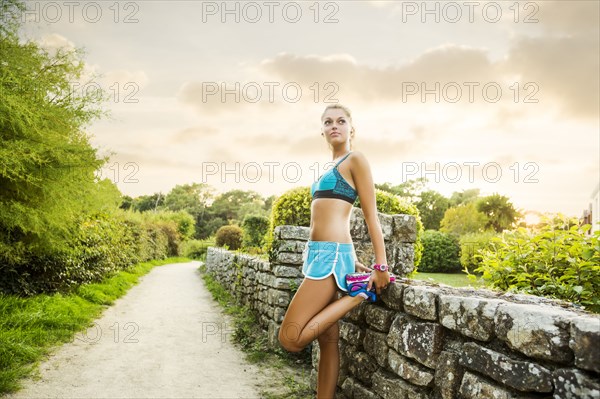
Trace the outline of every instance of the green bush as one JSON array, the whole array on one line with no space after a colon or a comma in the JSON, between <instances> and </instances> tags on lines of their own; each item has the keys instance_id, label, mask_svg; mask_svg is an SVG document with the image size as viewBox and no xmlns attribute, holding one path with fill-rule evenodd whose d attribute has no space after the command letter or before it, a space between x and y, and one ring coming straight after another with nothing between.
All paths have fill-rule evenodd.
<instances>
[{"instance_id":1,"label":"green bush","mask_svg":"<svg viewBox=\"0 0 600 399\"><path fill-rule=\"evenodd\" d=\"M205 259L208 247L216 245L214 237L203 240L192 240L184 241L181 245L181 251L182 255L188 258L195 259Z\"/></svg>"},{"instance_id":2,"label":"green bush","mask_svg":"<svg viewBox=\"0 0 600 399\"><path fill-rule=\"evenodd\" d=\"M270 231L273 232L275 227L283 225L303 226L307 227L310 226L310 212L312 199L309 187L299 187L287 191L277 198L273 203L270 222Z\"/></svg>"},{"instance_id":3,"label":"green bush","mask_svg":"<svg viewBox=\"0 0 600 399\"><path fill-rule=\"evenodd\" d=\"M124 218L124 222L131 233L130 244L133 248L132 255L132 261L134 264L151 260L154 252L153 244L150 240L150 237L146 221L142 220L142 216L138 213L139 216L132 216L136 214L131 213Z\"/></svg>"},{"instance_id":4,"label":"green bush","mask_svg":"<svg viewBox=\"0 0 600 399\"><path fill-rule=\"evenodd\" d=\"M181 241L181 236L178 230L175 222L171 220L158 223L159 228L167 239L167 243L166 250L167 257L175 257L179 256L180 252L179 245Z\"/></svg>"},{"instance_id":5,"label":"green bush","mask_svg":"<svg viewBox=\"0 0 600 399\"><path fill-rule=\"evenodd\" d=\"M489 231L490 232L476 233L470 233L460 236L460 260L463 270L468 273L473 273L475 269L479 267L481 263L481 256L475 256L480 254L480 251L493 248L491 239L498 236L497 233Z\"/></svg>"},{"instance_id":6,"label":"green bush","mask_svg":"<svg viewBox=\"0 0 600 399\"><path fill-rule=\"evenodd\" d=\"M269 227L266 235L264 239L264 252L269 254L269 258L271 257L274 238L274 231L277 226L286 225L303 226L310 227L310 211L312 198L310 191L310 187L298 187L285 192L274 200L269 221Z\"/></svg>"},{"instance_id":7,"label":"green bush","mask_svg":"<svg viewBox=\"0 0 600 399\"><path fill-rule=\"evenodd\" d=\"M152 259L164 259L168 257L178 255L179 236L173 221L146 221L143 215L130 212L119 211L112 213L81 214L75 221L75 225L71 227L73 239L65 243L62 249L41 255L30 253L23 262L5 262L1 265L0 282L0 292L25 296L60 291L65 292L74 286L86 283L98 282L120 270L126 269L137 263Z\"/></svg>"},{"instance_id":8,"label":"green bush","mask_svg":"<svg viewBox=\"0 0 600 399\"><path fill-rule=\"evenodd\" d=\"M163 210L156 213L150 212L148 217L155 221L164 222L173 222L179 235L179 239L183 241L190 239L192 239L195 233L195 219L191 214L184 210L175 212L168 210Z\"/></svg>"},{"instance_id":9,"label":"green bush","mask_svg":"<svg viewBox=\"0 0 600 399\"><path fill-rule=\"evenodd\" d=\"M151 252L151 259L163 259L167 257L166 254L168 250L169 242L168 238L165 236L161 230L157 228L158 226L151 222L148 222L145 226L148 233L149 237Z\"/></svg>"},{"instance_id":10,"label":"green bush","mask_svg":"<svg viewBox=\"0 0 600 399\"><path fill-rule=\"evenodd\" d=\"M596 231L592 236L586 236L584 232L590 229L591 225L564 227L550 224L533 233L523 228L512 231L505 231L498 237L492 239L493 249L482 251L480 267L476 269L491 286L508 291L515 291L561 299L580 304L596 312L600 312L600 249L600 231Z\"/></svg>"},{"instance_id":11,"label":"green bush","mask_svg":"<svg viewBox=\"0 0 600 399\"><path fill-rule=\"evenodd\" d=\"M166 257L179 256L181 252L179 247L185 236L181 234L182 230L186 235L193 234L193 218L186 211L174 212L168 211L151 212L123 211L127 220L131 223L135 220L136 227L134 227L137 236L142 238L139 243L140 247L139 250L143 255L139 261L144 261L158 259L165 259ZM192 232L188 231L191 226Z\"/></svg>"},{"instance_id":12,"label":"green bush","mask_svg":"<svg viewBox=\"0 0 600 399\"><path fill-rule=\"evenodd\" d=\"M159 260L167 258L169 256L178 256L180 252L179 247L181 237L177 230L176 223L167 216L161 216L161 212L157 213L151 212L121 211L122 217L130 227L135 238L132 243L135 248L134 253L135 263L150 260Z\"/></svg>"},{"instance_id":13,"label":"green bush","mask_svg":"<svg viewBox=\"0 0 600 399\"><path fill-rule=\"evenodd\" d=\"M460 251L460 247L458 241L454 236L434 230L426 230L423 235L422 239L423 247L423 255L419 269L419 271L426 272L453 273L461 270L460 259L459 255Z\"/></svg>"},{"instance_id":14,"label":"green bush","mask_svg":"<svg viewBox=\"0 0 600 399\"><path fill-rule=\"evenodd\" d=\"M267 217L258 215L246 215L242 223L243 235L242 245L244 248L257 247L262 247L264 243L264 239L269 227L269 220Z\"/></svg>"},{"instance_id":15,"label":"green bush","mask_svg":"<svg viewBox=\"0 0 600 399\"><path fill-rule=\"evenodd\" d=\"M131 265L131 248L126 244L131 241L130 232L123 220L104 213L98 213L81 219L79 225L78 240L73 248L76 258L80 265L77 269L80 273L77 282L90 281L101 281L104 276Z\"/></svg>"},{"instance_id":16,"label":"green bush","mask_svg":"<svg viewBox=\"0 0 600 399\"><path fill-rule=\"evenodd\" d=\"M229 225L227 226L223 226L218 229L216 233L216 245L220 247L227 245L228 249L232 250L236 250L240 248L242 244L242 237L243 233L242 229L238 226L234 225Z\"/></svg>"}]
</instances>

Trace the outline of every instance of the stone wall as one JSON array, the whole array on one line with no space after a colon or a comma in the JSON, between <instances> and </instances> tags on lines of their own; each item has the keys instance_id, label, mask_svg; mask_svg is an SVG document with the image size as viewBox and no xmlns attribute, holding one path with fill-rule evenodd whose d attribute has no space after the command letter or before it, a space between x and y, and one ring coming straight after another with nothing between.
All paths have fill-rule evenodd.
<instances>
[{"instance_id":1,"label":"stone wall","mask_svg":"<svg viewBox=\"0 0 600 399\"><path fill-rule=\"evenodd\" d=\"M351 311L340 323L341 368L338 383L345 398L467 398L471 399L538 398L600 398L600 317L570 309L566 309L549 300L523 295L503 295L486 290L459 289L432 285L412 280L390 285L377 304L363 303ZM319 351L316 343L313 348L313 367L317 370ZM316 386L316 370L312 376L312 384Z\"/></svg>"},{"instance_id":2,"label":"stone wall","mask_svg":"<svg viewBox=\"0 0 600 399\"><path fill-rule=\"evenodd\" d=\"M487 290L459 289L412 280L400 279L387 289L376 303L362 303L340 321L340 349L341 356L338 397L357 399L402 398L437 399L460 398L476 399L533 398L600 398L600 317L582 312L563 303L533 296L503 294ZM216 248L209 248L206 264L207 270L233 292L239 300L257 311L261 325L268 331L271 344L276 346L279 326L296 287L302 280L301 267L304 244L308 237L308 228L281 225L276 229L275 254L272 264L248 255L241 255ZM399 276L413 270L413 244L416 238L414 217L406 215L379 215L386 245L388 260ZM358 257L364 265L372 263L373 253L361 210L354 208L351 220L351 230ZM312 344L313 364L311 383L315 388L319 354L318 342Z\"/></svg>"}]
</instances>

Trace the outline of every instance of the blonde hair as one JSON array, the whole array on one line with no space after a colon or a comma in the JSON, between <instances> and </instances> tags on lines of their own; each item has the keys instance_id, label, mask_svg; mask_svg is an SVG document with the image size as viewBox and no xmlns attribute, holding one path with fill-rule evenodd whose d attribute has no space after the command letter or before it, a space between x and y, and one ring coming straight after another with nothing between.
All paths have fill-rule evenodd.
<instances>
[{"instance_id":1,"label":"blonde hair","mask_svg":"<svg viewBox=\"0 0 600 399\"><path fill-rule=\"evenodd\" d=\"M351 133L355 133L355 131L354 127L352 123L352 119L351 112L349 108L339 103L334 103L336 104L331 104L326 107L321 117L321 122L325 116L326 112L330 109L341 109L346 115L349 120L352 127ZM351 134L350 139L350 150L354 149L353 148L352 143L352 134Z\"/></svg>"}]
</instances>

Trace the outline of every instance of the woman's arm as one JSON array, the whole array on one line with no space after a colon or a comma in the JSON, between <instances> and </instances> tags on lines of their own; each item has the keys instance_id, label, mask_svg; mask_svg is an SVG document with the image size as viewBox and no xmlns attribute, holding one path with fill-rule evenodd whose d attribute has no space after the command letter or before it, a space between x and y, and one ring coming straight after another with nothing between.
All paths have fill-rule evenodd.
<instances>
[{"instance_id":1,"label":"woman's arm","mask_svg":"<svg viewBox=\"0 0 600 399\"><path fill-rule=\"evenodd\" d=\"M351 160L351 174L359 196L362 209L374 250L376 263L384 264L388 265L386 255L382 230L377 214L375 191L372 175L368 161L362 153L354 151L354 156ZM379 289L385 287L389 282L389 272L384 272L376 271L374 280L377 292L379 295Z\"/></svg>"}]
</instances>

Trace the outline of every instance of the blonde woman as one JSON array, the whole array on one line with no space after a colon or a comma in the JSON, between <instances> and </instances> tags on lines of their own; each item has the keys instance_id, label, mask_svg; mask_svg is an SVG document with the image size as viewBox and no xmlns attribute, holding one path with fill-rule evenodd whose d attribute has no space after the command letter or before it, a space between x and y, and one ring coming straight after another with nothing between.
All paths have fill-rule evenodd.
<instances>
[{"instance_id":1,"label":"blonde woman","mask_svg":"<svg viewBox=\"0 0 600 399\"><path fill-rule=\"evenodd\" d=\"M355 133L350 110L343 105L334 104L326 107L321 119L321 134L330 147L335 166L324 173L311 187L312 202L309 239L303 253L304 264L302 270L305 277L289 305L279 332L279 341L287 351L299 352L314 340L318 340L320 351L317 386L317 398L334 398L339 372L339 329L338 320L363 301L374 302L383 289L390 284L390 272L388 268L382 231L377 215L374 185L368 161L362 153L352 150L351 141ZM358 196L375 253L375 263L372 270L357 261L349 227L349 221L353 204ZM368 283L348 287L344 276L355 272L371 272ZM338 299L338 291L349 294Z\"/></svg>"}]
</instances>

